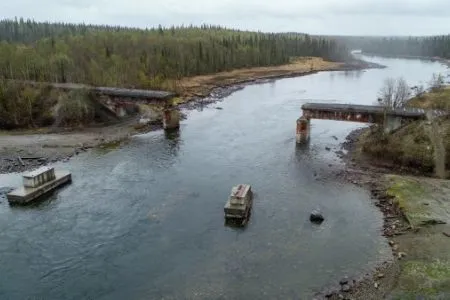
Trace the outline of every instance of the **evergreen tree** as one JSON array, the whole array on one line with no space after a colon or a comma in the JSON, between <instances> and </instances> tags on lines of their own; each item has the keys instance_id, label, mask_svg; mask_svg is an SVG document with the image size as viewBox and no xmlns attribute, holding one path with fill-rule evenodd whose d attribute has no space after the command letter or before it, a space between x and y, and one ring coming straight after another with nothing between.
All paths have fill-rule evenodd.
<instances>
[{"instance_id":1,"label":"evergreen tree","mask_svg":"<svg viewBox=\"0 0 450 300\"><path fill-rule=\"evenodd\" d=\"M347 49L334 41L293 33L266 33L231 30L216 26L181 27L142 29L95 25L55 23L41 23L30 20L0 20L0 79L10 79L55 82L72 82L99 85L165 89L170 88L172 82L184 76L200 75L241 68L278 65L289 63L291 57L318 56L329 60L340 61L349 58Z\"/></svg>"}]
</instances>

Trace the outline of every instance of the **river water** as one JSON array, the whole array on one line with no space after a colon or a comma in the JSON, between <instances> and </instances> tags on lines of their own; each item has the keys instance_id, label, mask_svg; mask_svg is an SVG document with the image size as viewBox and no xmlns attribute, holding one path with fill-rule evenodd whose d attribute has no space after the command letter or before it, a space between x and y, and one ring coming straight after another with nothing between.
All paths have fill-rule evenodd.
<instances>
[{"instance_id":1,"label":"river water","mask_svg":"<svg viewBox=\"0 0 450 300\"><path fill-rule=\"evenodd\" d=\"M301 115L300 104L310 101L336 101L346 103L373 104L383 80L387 77L403 76L411 85L427 81L434 72L446 72L446 67L438 63L414 60L371 58L366 59L386 65L386 69L345 72L326 72L247 87L200 111L190 111L187 120L183 121L179 135L167 136L161 131L136 136L122 148L107 153L95 151L76 157L67 164L56 164L73 172L73 183L43 202L29 207L10 207L4 198L0 204L0 299L309 299L313 293L347 275L365 272L389 255L390 251L385 240L380 237L383 215L372 205L367 191L332 179L320 179L342 165L334 153L349 132L362 124L313 120L311 142L308 148L295 148L295 121ZM224 226L223 207L232 186L239 183L251 183L256 194L250 223L244 230ZM309 224L309 212L316 208L323 210L326 220L320 227ZM18 174L0 175L0 186L18 186L21 182Z\"/></svg>"}]
</instances>

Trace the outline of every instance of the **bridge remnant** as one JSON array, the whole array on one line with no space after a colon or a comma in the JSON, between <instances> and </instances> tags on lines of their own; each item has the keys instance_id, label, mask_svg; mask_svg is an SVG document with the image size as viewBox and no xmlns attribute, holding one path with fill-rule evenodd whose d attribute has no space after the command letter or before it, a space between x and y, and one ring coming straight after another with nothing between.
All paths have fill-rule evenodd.
<instances>
[{"instance_id":1,"label":"bridge remnant","mask_svg":"<svg viewBox=\"0 0 450 300\"><path fill-rule=\"evenodd\" d=\"M296 142L299 144L307 143L310 137L310 119L309 119L304 116L303 116L298 119L297 118L296 138Z\"/></svg>"},{"instance_id":2,"label":"bridge remnant","mask_svg":"<svg viewBox=\"0 0 450 300\"><path fill-rule=\"evenodd\" d=\"M176 94L171 92L154 90L133 89L110 87L98 87L81 84L67 83L47 83L52 87L64 90L71 90L84 89L99 96L98 101L101 105L111 111L118 117L123 117L136 110L137 105L142 104L151 104L162 105L164 106L163 117L163 125L164 129L174 129L179 128L180 122L179 112L173 105L172 101Z\"/></svg>"},{"instance_id":3,"label":"bridge remnant","mask_svg":"<svg viewBox=\"0 0 450 300\"><path fill-rule=\"evenodd\" d=\"M178 129L180 125L180 115L178 110L174 109L165 109L163 113L163 128L166 130L174 129Z\"/></svg>"},{"instance_id":4,"label":"bridge remnant","mask_svg":"<svg viewBox=\"0 0 450 300\"><path fill-rule=\"evenodd\" d=\"M307 103L302 105L303 115L297 122L297 143L304 143L309 137L310 119L319 119L345 121L367 123L374 123L383 124L386 134L399 128L409 121L424 119L428 113L436 117L447 115L447 111L435 110L431 110L427 111L419 108L404 108L390 109L380 106L345 104L323 103Z\"/></svg>"},{"instance_id":5,"label":"bridge remnant","mask_svg":"<svg viewBox=\"0 0 450 300\"><path fill-rule=\"evenodd\" d=\"M42 167L38 169L24 174L23 177L23 186L18 188L7 194L8 201L12 204L26 204L46 194L67 183L72 182L71 173L66 171L55 171L53 167Z\"/></svg>"}]
</instances>

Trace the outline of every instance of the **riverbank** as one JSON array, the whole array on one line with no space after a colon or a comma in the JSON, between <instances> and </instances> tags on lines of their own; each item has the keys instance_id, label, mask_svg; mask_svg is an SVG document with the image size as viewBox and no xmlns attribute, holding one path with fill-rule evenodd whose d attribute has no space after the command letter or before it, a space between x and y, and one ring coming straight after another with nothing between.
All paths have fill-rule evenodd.
<instances>
[{"instance_id":1,"label":"riverbank","mask_svg":"<svg viewBox=\"0 0 450 300\"><path fill-rule=\"evenodd\" d=\"M396 175L392 174L393 170L390 165L375 165L362 160L357 150L357 138L367 129L358 129L349 134L341 148L348 153L339 152L346 165L344 170L336 172L335 177L362 187L370 191L375 206L379 207L384 217L383 233L392 249L392 257L381 264L370 273L354 278L340 280L341 285L318 295L318 299L418 299L448 299L450 295L450 253L446 250L450 248L450 202L448 196L450 192L450 181L417 176L406 175L410 170L396 170Z\"/></svg>"},{"instance_id":2,"label":"riverbank","mask_svg":"<svg viewBox=\"0 0 450 300\"><path fill-rule=\"evenodd\" d=\"M59 161L68 161L71 157L94 147L103 147L118 146L123 141L135 134L163 128L161 118L157 118L151 124L144 126L136 126L139 117L134 117L112 125L81 128L59 129L60 132L54 132L54 128L43 128L35 130L21 131L0 131L0 173L6 173L21 172L33 169L40 166ZM323 71L334 71L376 68L384 67L377 64L356 60L349 63L338 63L325 61L320 58L308 57L294 60L291 64L279 66L242 69L210 75L183 78L179 83L183 91L176 102L179 109L195 109L201 106L213 103L250 84L256 84L283 78L303 76Z\"/></svg>"},{"instance_id":3,"label":"riverbank","mask_svg":"<svg viewBox=\"0 0 450 300\"><path fill-rule=\"evenodd\" d=\"M183 103L194 101L212 96L216 98L227 96L226 89L232 87L236 88L250 84L256 84L278 79L308 75L323 71L339 71L378 68L384 68L384 66L374 63L356 59L350 62L344 63L326 61L321 58L315 57L305 57L303 58L297 58L287 65L233 70L228 72L223 72L216 74L191 77L181 79L179 85L182 91L181 93L180 102Z\"/></svg>"},{"instance_id":4,"label":"riverbank","mask_svg":"<svg viewBox=\"0 0 450 300\"><path fill-rule=\"evenodd\" d=\"M0 173L11 173L27 171L38 167L59 161L68 161L70 158L95 147L109 148L118 146L130 136L139 132L134 126L138 120L137 118L131 118L116 124L102 127L81 128L68 130L56 133L50 128L43 128L38 130L28 131L0 131Z\"/></svg>"},{"instance_id":5,"label":"riverbank","mask_svg":"<svg viewBox=\"0 0 450 300\"><path fill-rule=\"evenodd\" d=\"M445 169L450 170L450 119L447 115L431 120L416 120L405 125L389 134L385 134L380 126L374 125L351 134L350 139L353 151L353 158L359 165L369 165L387 168L396 173L432 176L436 173L436 164L442 169L438 177L444 178L450 176L450 173L446 173ZM426 109L438 109L447 111L450 106L450 90L447 86L442 88L433 90L419 96L414 97L408 101L407 106L415 108ZM436 163L436 153L435 149L438 149L439 157Z\"/></svg>"}]
</instances>

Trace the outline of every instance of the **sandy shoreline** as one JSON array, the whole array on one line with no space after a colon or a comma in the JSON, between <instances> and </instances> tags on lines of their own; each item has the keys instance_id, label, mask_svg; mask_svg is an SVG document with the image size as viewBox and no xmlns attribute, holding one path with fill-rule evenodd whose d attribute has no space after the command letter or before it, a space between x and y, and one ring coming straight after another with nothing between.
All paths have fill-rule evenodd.
<instances>
[{"instance_id":1,"label":"sandy shoreline","mask_svg":"<svg viewBox=\"0 0 450 300\"><path fill-rule=\"evenodd\" d=\"M186 78L182 78L179 84L183 91L181 94L181 102L188 102L207 97L216 91L215 90L251 84L256 84L278 79L303 76L309 75L325 71L335 71L358 70L374 68L383 68L386 67L378 64L355 59L354 61L347 63L343 63L329 62L317 57L306 57L295 60L290 64L286 65L269 67L262 67L247 69L242 69L230 71L209 75L205 75Z\"/></svg>"}]
</instances>

